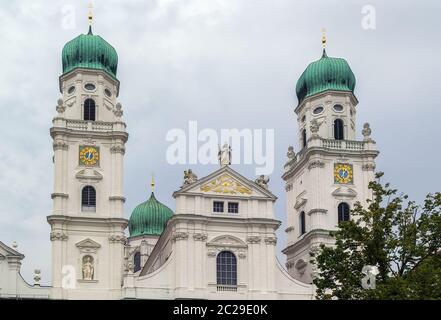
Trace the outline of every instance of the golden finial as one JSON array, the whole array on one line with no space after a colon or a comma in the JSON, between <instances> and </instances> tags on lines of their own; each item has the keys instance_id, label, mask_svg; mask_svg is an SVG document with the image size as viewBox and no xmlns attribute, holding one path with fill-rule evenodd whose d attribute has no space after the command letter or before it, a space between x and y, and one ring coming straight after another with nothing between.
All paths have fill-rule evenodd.
<instances>
[{"instance_id":1,"label":"golden finial","mask_svg":"<svg viewBox=\"0 0 441 320\"><path fill-rule=\"evenodd\" d=\"M93 6L92 2L90 2L88 7L89 9L88 17L89 25L90 26L92 25L93 21Z\"/></svg>"},{"instance_id":2,"label":"golden finial","mask_svg":"<svg viewBox=\"0 0 441 320\"><path fill-rule=\"evenodd\" d=\"M322 28L322 41L323 49L326 49L327 38L326 37L326 29L324 28Z\"/></svg>"},{"instance_id":3,"label":"golden finial","mask_svg":"<svg viewBox=\"0 0 441 320\"><path fill-rule=\"evenodd\" d=\"M151 183L152 193L154 193L155 184L154 175L152 175L152 182Z\"/></svg>"}]
</instances>

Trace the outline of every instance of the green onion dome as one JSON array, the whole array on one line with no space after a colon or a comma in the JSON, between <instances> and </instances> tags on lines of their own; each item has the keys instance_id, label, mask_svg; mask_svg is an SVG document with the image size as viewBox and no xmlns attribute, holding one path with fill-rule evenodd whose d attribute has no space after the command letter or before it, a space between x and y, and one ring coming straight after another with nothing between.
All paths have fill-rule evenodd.
<instances>
[{"instance_id":1,"label":"green onion dome","mask_svg":"<svg viewBox=\"0 0 441 320\"><path fill-rule=\"evenodd\" d=\"M118 62L118 56L116 50L107 42L99 36L93 35L91 27L86 35L83 34L68 42L64 47L62 51L62 57L63 75L77 68L81 68L99 70L105 71L107 73L112 77L116 79Z\"/></svg>"},{"instance_id":2,"label":"green onion dome","mask_svg":"<svg viewBox=\"0 0 441 320\"><path fill-rule=\"evenodd\" d=\"M328 57L324 49L322 58L308 65L308 66L299 79L296 86L296 93L300 104L304 99L313 95L329 90L349 92L354 92L356 81L355 77L347 61L341 58Z\"/></svg>"},{"instance_id":3,"label":"green onion dome","mask_svg":"<svg viewBox=\"0 0 441 320\"><path fill-rule=\"evenodd\" d=\"M150 198L146 202L142 203L136 207L133 211L129 220L129 229L130 237L133 237L145 235L153 235L157 236L161 235L164 230L165 226L167 222L172 216L174 214L173 211L163 204L158 201L155 197L153 191Z\"/></svg>"}]
</instances>

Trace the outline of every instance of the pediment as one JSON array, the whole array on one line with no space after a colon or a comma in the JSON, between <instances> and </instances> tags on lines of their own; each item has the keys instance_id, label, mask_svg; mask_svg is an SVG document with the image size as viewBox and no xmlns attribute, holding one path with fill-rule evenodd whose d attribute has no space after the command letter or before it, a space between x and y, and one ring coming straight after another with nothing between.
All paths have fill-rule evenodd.
<instances>
[{"instance_id":1,"label":"pediment","mask_svg":"<svg viewBox=\"0 0 441 320\"><path fill-rule=\"evenodd\" d=\"M306 192L304 191L297 196L296 201L294 205L294 208L297 210L305 205L307 201Z\"/></svg>"},{"instance_id":2,"label":"pediment","mask_svg":"<svg viewBox=\"0 0 441 320\"><path fill-rule=\"evenodd\" d=\"M270 191L260 186L256 183L240 175L229 167L224 167L209 175L189 185L185 186L175 193L174 195L191 193L227 196L237 196L250 197L269 198L274 201L276 198Z\"/></svg>"},{"instance_id":3,"label":"pediment","mask_svg":"<svg viewBox=\"0 0 441 320\"><path fill-rule=\"evenodd\" d=\"M332 194L333 196L338 197L350 198L354 198L357 196L357 192L354 190L348 187L340 187L336 189L332 192Z\"/></svg>"},{"instance_id":4,"label":"pediment","mask_svg":"<svg viewBox=\"0 0 441 320\"><path fill-rule=\"evenodd\" d=\"M101 247L101 245L93 240L88 238L88 239L83 240L77 243L76 246L77 247L81 249L97 249Z\"/></svg>"},{"instance_id":5,"label":"pediment","mask_svg":"<svg viewBox=\"0 0 441 320\"><path fill-rule=\"evenodd\" d=\"M227 173L221 175L216 177L200 186L200 190L203 192L223 194L232 195L250 195L254 192L249 186L243 183L236 179L232 176Z\"/></svg>"},{"instance_id":6,"label":"pediment","mask_svg":"<svg viewBox=\"0 0 441 320\"><path fill-rule=\"evenodd\" d=\"M102 180L104 176L97 171L92 169L86 169L79 171L76 175L76 179L95 180Z\"/></svg>"},{"instance_id":7,"label":"pediment","mask_svg":"<svg viewBox=\"0 0 441 320\"><path fill-rule=\"evenodd\" d=\"M220 236L213 239L207 243L207 246L212 247L224 247L243 248L247 248L247 244L238 238L228 235L224 235L226 236Z\"/></svg>"},{"instance_id":8,"label":"pediment","mask_svg":"<svg viewBox=\"0 0 441 320\"><path fill-rule=\"evenodd\" d=\"M24 255L6 245L2 242L0 240L0 256L4 257L2 258L9 257L16 257L20 259L24 259Z\"/></svg>"}]
</instances>

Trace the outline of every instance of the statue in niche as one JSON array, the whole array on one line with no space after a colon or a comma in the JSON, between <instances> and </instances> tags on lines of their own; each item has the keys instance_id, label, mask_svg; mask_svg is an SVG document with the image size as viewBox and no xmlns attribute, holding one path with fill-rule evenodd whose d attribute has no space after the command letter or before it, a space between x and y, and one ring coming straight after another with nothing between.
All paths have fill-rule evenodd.
<instances>
[{"instance_id":1,"label":"statue in niche","mask_svg":"<svg viewBox=\"0 0 441 320\"><path fill-rule=\"evenodd\" d=\"M229 146L226 142L222 148L221 150L219 147L218 157L221 167L223 167L231 165L232 155L232 151L231 146Z\"/></svg>"},{"instance_id":2,"label":"statue in niche","mask_svg":"<svg viewBox=\"0 0 441 320\"><path fill-rule=\"evenodd\" d=\"M94 270L93 259L92 257L88 255L89 256L84 256L82 260L82 270L83 280L93 280L94 278Z\"/></svg>"}]
</instances>

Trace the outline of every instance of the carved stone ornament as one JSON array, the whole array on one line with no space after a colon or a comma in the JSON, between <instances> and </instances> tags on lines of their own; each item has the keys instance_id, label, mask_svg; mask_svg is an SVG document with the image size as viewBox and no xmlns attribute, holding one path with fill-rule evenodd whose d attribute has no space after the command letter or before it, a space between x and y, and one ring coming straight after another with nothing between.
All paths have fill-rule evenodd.
<instances>
[{"instance_id":1,"label":"carved stone ornament","mask_svg":"<svg viewBox=\"0 0 441 320\"><path fill-rule=\"evenodd\" d=\"M124 146L120 145L114 145L116 146L112 146L110 150L112 154L118 153L123 155L125 154L125 150L126 150Z\"/></svg>"},{"instance_id":2,"label":"carved stone ornament","mask_svg":"<svg viewBox=\"0 0 441 320\"><path fill-rule=\"evenodd\" d=\"M35 269L34 272L34 285L39 286L40 286L41 276L41 270L39 269Z\"/></svg>"},{"instance_id":3,"label":"carved stone ornament","mask_svg":"<svg viewBox=\"0 0 441 320\"><path fill-rule=\"evenodd\" d=\"M57 140L53 142L53 149L54 151L61 150L68 150L68 144L65 142L61 140Z\"/></svg>"},{"instance_id":4,"label":"carved stone ornament","mask_svg":"<svg viewBox=\"0 0 441 320\"><path fill-rule=\"evenodd\" d=\"M371 130L370 125L369 123L365 123L363 126L362 134L363 134L365 142L366 141L370 140L370 136L372 131Z\"/></svg>"},{"instance_id":5,"label":"carved stone ornament","mask_svg":"<svg viewBox=\"0 0 441 320\"><path fill-rule=\"evenodd\" d=\"M295 264L295 268L297 269L299 273L303 274L306 269L306 267L308 263L303 260L304 259L299 259Z\"/></svg>"},{"instance_id":6,"label":"carved stone ornament","mask_svg":"<svg viewBox=\"0 0 441 320\"><path fill-rule=\"evenodd\" d=\"M240 259L245 259L246 257L246 253L242 252L240 252L239 251L238 256Z\"/></svg>"},{"instance_id":7,"label":"carved stone ornament","mask_svg":"<svg viewBox=\"0 0 441 320\"><path fill-rule=\"evenodd\" d=\"M294 159L296 154L295 154L293 146L290 146L289 145L287 154L288 162Z\"/></svg>"},{"instance_id":8,"label":"carved stone ornament","mask_svg":"<svg viewBox=\"0 0 441 320\"><path fill-rule=\"evenodd\" d=\"M312 134L317 134L319 130L321 123L320 123L315 119L314 118L311 122L310 127L310 131L311 129Z\"/></svg>"},{"instance_id":9,"label":"carved stone ornament","mask_svg":"<svg viewBox=\"0 0 441 320\"><path fill-rule=\"evenodd\" d=\"M246 238L247 242L248 243L253 244L257 244L261 242L261 240L262 240L260 236L250 236Z\"/></svg>"},{"instance_id":10,"label":"carved stone ornament","mask_svg":"<svg viewBox=\"0 0 441 320\"><path fill-rule=\"evenodd\" d=\"M376 167L375 163L366 163L368 164L364 164L362 167L362 170L365 171L373 171L377 168Z\"/></svg>"},{"instance_id":11,"label":"carved stone ornament","mask_svg":"<svg viewBox=\"0 0 441 320\"><path fill-rule=\"evenodd\" d=\"M230 146L226 143L225 143L222 148L223 149L219 148L218 157L219 162L222 168L223 167L231 165L232 161L232 151L231 146Z\"/></svg>"},{"instance_id":12,"label":"carved stone ornament","mask_svg":"<svg viewBox=\"0 0 441 320\"><path fill-rule=\"evenodd\" d=\"M88 255L87 255L83 257L82 262L82 279L85 280L94 280L94 260L92 256Z\"/></svg>"},{"instance_id":13,"label":"carved stone ornament","mask_svg":"<svg viewBox=\"0 0 441 320\"><path fill-rule=\"evenodd\" d=\"M172 241L187 240L189 236L190 235L186 232L177 232L173 233L172 237Z\"/></svg>"},{"instance_id":14,"label":"carved stone ornament","mask_svg":"<svg viewBox=\"0 0 441 320\"><path fill-rule=\"evenodd\" d=\"M217 256L217 252L214 250L208 250L207 252L207 256L211 257L215 257Z\"/></svg>"},{"instance_id":15,"label":"carved stone ornament","mask_svg":"<svg viewBox=\"0 0 441 320\"><path fill-rule=\"evenodd\" d=\"M207 234L200 233L197 233L193 234L193 239L196 241L203 241L203 242L207 240L208 237Z\"/></svg>"},{"instance_id":16,"label":"carved stone ornament","mask_svg":"<svg viewBox=\"0 0 441 320\"><path fill-rule=\"evenodd\" d=\"M183 186L186 186L195 183L198 179L197 175L190 169L185 171L184 172L184 181Z\"/></svg>"},{"instance_id":17,"label":"carved stone ornament","mask_svg":"<svg viewBox=\"0 0 441 320\"><path fill-rule=\"evenodd\" d=\"M112 243L120 243L125 244L127 242L127 238L123 235L110 235L109 238L109 242Z\"/></svg>"},{"instance_id":18,"label":"carved stone ornament","mask_svg":"<svg viewBox=\"0 0 441 320\"><path fill-rule=\"evenodd\" d=\"M265 189L268 189L268 184L270 180L268 176L262 175L260 175L255 181L256 184Z\"/></svg>"},{"instance_id":19,"label":"carved stone ornament","mask_svg":"<svg viewBox=\"0 0 441 320\"><path fill-rule=\"evenodd\" d=\"M285 186L285 190L288 191L292 190L293 186L293 184L291 183L287 183Z\"/></svg>"},{"instance_id":20,"label":"carved stone ornament","mask_svg":"<svg viewBox=\"0 0 441 320\"><path fill-rule=\"evenodd\" d=\"M269 245L276 245L277 243L277 238L275 237L266 237L265 239L265 243Z\"/></svg>"},{"instance_id":21,"label":"carved stone ornament","mask_svg":"<svg viewBox=\"0 0 441 320\"><path fill-rule=\"evenodd\" d=\"M51 232L50 235L50 240L53 241L66 241L68 238L69 237L65 234L61 232Z\"/></svg>"},{"instance_id":22,"label":"carved stone ornament","mask_svg":"<svg viewBox=\"0 0 441 320\"><path fill-rule=\"evenodd\" d=\"M219 250L228 249L240 249L246 249L247 247L246 243L245 243L240 239L229 235L225 235L223 236L219 236L207 243L207 247L215 247L219 249Z\"/></svg>"},{"instance_id":23,"label":"carved stone ornament","mask_svg":"<svg viewBox=\"0 0 441 320\"><path fill-rule=\"evenodd\" d=\"M114 112L115 116L119 118L123 116L122 105L122 104L118 102L116 105L116 106L113 112Z\"/></svg>"},{"instance_id":24,"label":"carved stone ornament","mask_svg":"<svg viewBox=\"0 0 441 320\"><path fill-rule=\"evenodd\" d=\"M310 170L314 168L322 168L326 165L325 164L323 161L319 160L313 160L308 163L308 169Z\"/></svg>"},{"instance_id":25,"label":"carved stone ornament","mask_svg":"<svg viewBox=\"0 0 441 320\"><path fill-rule=\"evenodd\" d=\"M228 174L223 174L225 175L220 176L209 182L200 187L203 192L208 192L210 191L215 193L228 194L245 194L249 195L252 194L252 190L246 186L236 180Z\"/></svg>"},{"instance_id":26,"label":"carved stone ornament","mask_svg":"<svg viewBox=\"0 0 441 320\"><path fill-rule=\"evenodd\" d=\"M64 113L66 109L65 105L64 107L64 103L63 99L59 98L61 99L58 99L57 103L56 110L60 115Z\"/></svg>"}]
</instances>

